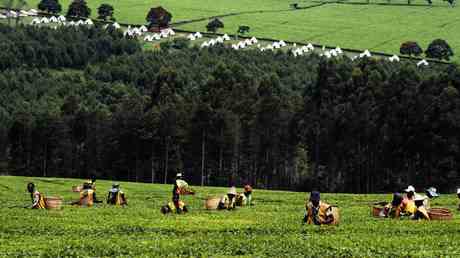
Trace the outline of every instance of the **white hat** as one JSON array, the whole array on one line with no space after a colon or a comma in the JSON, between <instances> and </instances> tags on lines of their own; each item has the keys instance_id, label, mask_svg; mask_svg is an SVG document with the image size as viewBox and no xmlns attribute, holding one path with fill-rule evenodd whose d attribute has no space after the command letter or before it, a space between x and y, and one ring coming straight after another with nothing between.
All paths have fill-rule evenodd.
<instances>
[{"instance_id":1,"label":"white hat","mask_svg":"<svg viewBox=\"0 0 460 258\"><path fill-rule=\"evenodd\" d=\"M238 195L237 194L237 192L235 187L234 186L230 188L228 192L228 194Z\"/></svg>"},{"instance_id":2,"label":"white hat","mask_svg":"<svg viewBox=\"0 0 460 258\"><path fill-rule=\"evenodd\" d=\"M182 173L178 173L177 172L176 177L182 177Z\"/></svg>"},{"instance_id":3,"label":"white hat","mask_svg":"<svg viewBox=\"0 0 460 258\"><path fill-rule=\"evenodd\" d=\"M407 192L415 192L415 188L411 185L410 185L407 187L408 188L403 191Z\"/></svg>"},{"instance_id":4,"label":"white hat","mask_svg":"<svg viewBox=\"0 0 460 258\"><path fill-rule=\"evenodd\" d=\"M460 188L457 189L457 194L460 194Z\"/></svg>"},{"instance_id":5,"label":"white hat","mask_svg":"<svg viewBox=\"0 0 460 258\"><path fill-rule=\"evenodd\" d=\"M416 194L418 195L415 195L414 201L425 201L423 200L427 199L427 197L422 195Z\"/></svg>"}]
</instances>

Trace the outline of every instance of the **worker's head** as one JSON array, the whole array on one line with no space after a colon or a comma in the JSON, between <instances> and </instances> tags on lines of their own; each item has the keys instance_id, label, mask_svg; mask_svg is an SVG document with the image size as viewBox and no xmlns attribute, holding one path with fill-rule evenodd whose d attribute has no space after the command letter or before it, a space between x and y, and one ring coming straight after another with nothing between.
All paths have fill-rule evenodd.
<instances>
[{"instance_id":1,"label":"worker's head","mask_svg":"<svg viewBox=\"0 0 460 258\"><path fill-rule=\"evenodd\" d=\"M92 185L90 183L86 182L83 184L83 189L91 189L92 187Z\"/></svg>"},{"instance_id":2,"label":"worker's head","mask_svg":"<svg viewBox=\"0 0 460 258\"><path fill-rule=\"evenodd\" d=\"M399 193L394 193L393 195L393 199L391 204L395 207L401 205L401 204L403 200L403 196Z\"/></svg>"},{"instance_id":3,"label":"worker's head","mask_svg":"<svg viewBox=\"0 0 460 258\"><path fill-rule=\"evenodd\" d=\"M310 195L310 198L309 199L312 204L316 207L319 205L320 199L320 192L316 191L312 191Z\"/></svg>"},{"instance_id":4,"label":"worker's head","mask_svg":"<svg viewBox=\"0 0 460 258\"><path fill-rule=\"evenodd\" d=\"M117 190L120 186L119 183L113 183L112 186L112 188L117 188Z\"/></svg>"},{"instance_id":5,"label":"worker's head","mask_svg":"<svg viewBox=\"0 0 460 258\"><path fill-rule=\"evenodd\" d=\"M166 214L170 212L171 212L171 210L169 206L167 205L165 205L161 207L161 210L160 210L162 214Z\"/></svg>"},{"instance_id":6,"label":"worker's head","mask_svg":"<svg viewBox=\"0 0 460 258\"><path fill-rule=\"evenodd\" d=\"M457 191L457 195L460 200L460 188L458 188Z\"/></svg>"},{"instance_id":7,"label":"worker's head","mask_svg":"<svg viewBox=\"0 0 460 258\"><path fill-rule=\"evenodd\" d=\"M415 188L411 185L410 185L406 188L408 189L403 190L406 192L406 196L409 198L412 198L414 196L415 192Z\"/></svg>"},{"instance_id":8,"label":"worker's head","mask_svg":"<svg viewBox=\"0 0 460 258\"><path fill-rule=\"evenodd\" d=\"M230 199L233 199L237 194L237 192L235 186L232 186L229 190L227 194Z\"/></svg>"},{"instance_id":9,"label":"worker's head","mask_svg":"<svg viewBox=\"0 0 460 258\"><path fill-rule=\"evenodd\" d=\"M425 192L428 197L428 198L432 199L433 198L439 197L439 194L437 193L437 189L433 187L431 187L427 189L426 190Z\"/></svg>"},{"instance_id":10,"label":"worker's head","mask_svg":"<svg viewBox=\"0 0 460 258\"><path fill-rule=\"evenodd\" d=\"M35 187L34 183L30 182L32 183L28 183L27 187L27 191L30 193L33 193L35 191Z\"/></svg>"},{"instance_id":11,"label":"worker's head","mask_svg":"<svg viewBox=\"0 0 460 258\"><path fill-rule=\"evenodd\" d=\"M176 179L182 179L182 175L183 177L182 172L181 174L180 172L176 174Z\"/></svg>"}]
</instances>

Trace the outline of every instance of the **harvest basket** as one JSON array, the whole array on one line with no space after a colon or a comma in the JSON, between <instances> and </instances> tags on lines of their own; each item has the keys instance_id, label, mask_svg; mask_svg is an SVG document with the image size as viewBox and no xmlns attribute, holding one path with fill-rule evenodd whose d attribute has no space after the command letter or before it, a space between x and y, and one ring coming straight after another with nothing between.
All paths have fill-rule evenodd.
<instances>
[{"instance_id":1,"label":"harvest basket","mask_svg":"<svg viewBox=\"0 0 460 258\"><path fill-rule=\"evenodd\" d=\"M45 198L46 208L49 209L60 209L62 207L62 203L63 201L61 197L47 197Z\"/></svg>"},{"instance_id":2,"label":"harvest basket","mask_svg":"<svg viewBox=\"0 0 460 258\"><path fill-rule=\"evenodd\" d=\"M383 209L384 209L383 207L373 206L371 210L371 215L374 217L380 217L380 214Z\"/></svg>"},{"instance_id":3,"label":"harvest basket","mask_svg":"<svg viewBox=\"0 0 460 258\"><path fill-rule=\"evenodd\" d=\"M453 214L452 213L449 209L445 208L432 208L428 210L428 213L431 220L450 220L453 218Z\"/></svg>"},{"instance_id":4,"label":"harvest basket","mask_svg":"<svg viewBox=\"0 0 460 258\"><path fill-rule=\"evenodd\" d=\"M340 211L338 207L332 207L331 210L332 208L332 212L334 219L334 221L330 224L334 225L338 225L340 222Z\"/></svg>"},{"instance_id":5,"label":"harvest basket","mask_svg":"<svg viewBox=\"0 0 460 258\"><path fill-rule=\"evenodd\" d=\"M80 192L82 188L81 186L72 186L72 192Z\"/></svg>"},{"instance_id":6,"label":"harvest basket","mask_svg":"<svg viewBox=\"0 0 460 258\"><path fill-rule=\"evenodd\" d=\"M220 198L218 197L210 197L205 200L205 208L209 210L217 210L220 200Z\"/></svg>"}]
</instances>

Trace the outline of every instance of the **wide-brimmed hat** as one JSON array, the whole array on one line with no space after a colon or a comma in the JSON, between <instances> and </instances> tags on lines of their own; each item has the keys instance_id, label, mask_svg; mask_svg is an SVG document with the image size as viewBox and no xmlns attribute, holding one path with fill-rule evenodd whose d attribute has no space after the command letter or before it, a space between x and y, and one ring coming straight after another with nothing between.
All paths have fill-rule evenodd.
<instances>
[{"instance_id":1,"label":"wide-brimmed hat","mask_svg":"<svg viewBox=\"0 0 460 258\"><path fill-rule=\"evenodd\" d=\"M112 182L112 187L115 188L119 188L120 184L115 182L113 184Z\"/></svg>"},{"instance_id":2,"label":"wide-brimmed hat","mask_svg":"<svg viewBox=\"0 0 460 258\"><path fill-rule=\"evenodd\" d=\"M176 176L178 178L182 177L182 173L177 173Z\"/></svg>"},{"instance_id":3,"label":"wide-brimmed hat","mask_svg":"<svg viewBox=\"0 0 460 258\"><path fill-rule=\"evenodd\" d=\"M411 185L410 185L403 191L408 192L415 192L415 188Z\"/></svg>"},{"instance_id":4,"label":"wide-brimmed hat","mask_svg":"<svg viewBox=\"0 0 460 258\"><path fill-rule=\"evenodd\" d=\"M227 194L237 195L237 192L235 187L233 185L229 190Z\"/></svg>"},{"instance_id":5,"label":"wide-brimmed hat","mask_svg":"<svg viewBox=\"0 0 460 258\"><path fill-rule=\"evenodd\" d=\"M457 194L460 194L460 188L457 189Z\"/></svg>"},{"instance_id":6,"label":"wide-brimmed hat","mask_svg":"<svg viewBox=\"0 0 460 258\"><path fill-rule=\"evenodd\" d=\"M437 197L440 195L437 193L437 189L433 187L429 187L431 188L426 189L426 191L425 191L428 197L431 198Z\"/></svg>"},{"instance_id":7,"label":"wide-brimmed hat","mask_svg":"<svg viewBox=\"0 0 460 258\"><path fill-rule=\"evenodd\" d=\"M320 199L320 192L316 191L312 191L310 195L310 201L319 201Z\"/></svg>"}]
</instances>

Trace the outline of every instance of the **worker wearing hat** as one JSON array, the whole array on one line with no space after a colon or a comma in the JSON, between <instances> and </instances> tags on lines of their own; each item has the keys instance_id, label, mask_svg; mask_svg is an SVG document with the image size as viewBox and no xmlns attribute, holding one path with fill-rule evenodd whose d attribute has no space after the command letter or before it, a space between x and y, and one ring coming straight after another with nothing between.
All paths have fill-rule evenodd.
<instances>
[{"instance_id":1,"label":"worker wearing hat","mask_svg":"<svg viewBox=\"0 0 460 258\"><path fill-rule=\"evenodd\" d=\"M424 201L428 198L425 196L420 195L416 194L414 198L414 202L416 207L416 210L413 216L413 219L416 220L421 220L423 219L430 220L430 218L428 212L428 211L424 205Z\"/></svg>"},{"instance_id":2,"label":"worker wearing hat","mask_svg":"<svg viewBox=\"0 0 460 258\"><path fill-rule=\"evenodd\" d=\"M37 190L34 184L35 183L30 183L27 185L27 189L31 196L32 202L32 206L31 204L30 208L35 209L44 209L46 208L46 204L44 196Z\"/></svg>"},{"instance_id":3,"label":"worker wearing hat","mask_svg":"<svg viewBox=\"0 0 460 258\"><path fill-rule=\"evenodd\" d=\"M176 211L176 213L182 213L182 209L180 199L180 181L178 180L182 180L182 172L181 174L180 172L176 174L175 184L174 185L172 193L172 202Z\"/></svg>"},{"instance_id":4,"label":"worker wearing hat","mask_svg":"<svg viewBox=\"0 0 460 258\"><path fill-rule=\"evenodd\" d=\"M107 200L107 204L115 205L119 205L123 206L128 204L127 203L124 192L120 189L120 185L117 183L113 183L111 188L108 193Z\"/></svg>"},{"instance_id":5,"label":"worker wearing hat","mask_svg":"<svg viewBox=\"0 0 460 258\"><path fill-rule=\"evenodd\" d=\"M332 224L334 221L334 216L332 210L332 206L320 200L320 193L317 191L312 191L310 195L309 201L306 205L306 210L304 218L304 222L308 224L322 225L323 224Z\"/></svg>"},{"instance_id":6,"label":"worker wearing hat","mask_svg":"<svg viewBox=\"0 0 460 258\"><path fill-rule=\"evenodd\" d=\"M80 197L78 201L72 203L72 204L77 205L88 207L92 207L94 203L94 191L90 182L86 182L83 184L83 188L81 192L80 190Z\"/></svg>"},{"instance_id":7,"label":"worker wearing hat","mask_svg":"<svg viewBox=\"0 0 460 258\"><path fill-rule=\"evenodd\" d=\"M410 185L404 190L405 194L405 195L403 199L401 207L401 211L406 215L413 215L417 209L414 202L415 190L415 188L411 185Z\"/></svg>"},{"instance_id":8,"label":"worker wearing hat","mask_svg":"<svg viewBox=\"0 0 460 258\"><path fill-rule=\"evenodd\" d=\"M252 185L246 184L244 187L244 195L246 198L246 205L252 205L252 194L253 190L251 186Z\"/></svg>"},{"instance_id":9,"label":"worker wearing hat","mask_svg":"<svg viewBox=\"0 0 460 258\"><path fill-rule=\"evenodd\" d=\"M231 210L235 209L236 203L236 199L237 193L236 188L235 186L231 186L228 191L227 194L222 197L219 203L218 208L219 209L224 209Z\"/></svg>"}]
</instances>

